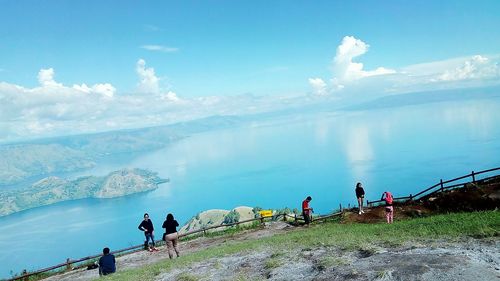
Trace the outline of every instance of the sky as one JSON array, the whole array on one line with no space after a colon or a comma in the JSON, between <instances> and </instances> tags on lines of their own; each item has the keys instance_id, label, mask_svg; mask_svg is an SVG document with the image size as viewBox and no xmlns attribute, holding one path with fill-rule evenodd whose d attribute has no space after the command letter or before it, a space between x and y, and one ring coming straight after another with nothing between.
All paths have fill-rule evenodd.
<instances>
[{"instance_id":1,"label":"sky","mask_svg":"<svg viewBox=\"0 0 500 281\"><path fill-rule=\"evenodd\" d=\"M500 84L500 1L217 1L164 1L0 0L0 143L40 137L167 124L217 114L248 114L319 102L326 100L341 103L354 99L368 99L383 95L451 88L482 87Z\"/></svg>"}]
</instances>

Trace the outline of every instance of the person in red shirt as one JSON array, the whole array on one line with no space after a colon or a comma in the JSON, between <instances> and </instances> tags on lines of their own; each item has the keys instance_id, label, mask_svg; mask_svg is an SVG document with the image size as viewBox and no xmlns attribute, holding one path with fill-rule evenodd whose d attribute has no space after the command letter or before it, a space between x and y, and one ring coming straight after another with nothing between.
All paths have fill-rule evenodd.
<instances>
[{"instance_id":1,"label":"person in red shirt","mask_svg":"<svg viewBox=\"0 0 500 281\"><path fill-rule=\"evenodd\" d=\"M386 203L385 209L386 213L386 219L388 224L394 223L393 222L393 217L394 213L393 204L393 197L391 193L392 192L385 191L382 195L381 200L384 200Z\"/></svg>"},{"instance_id":2,"label":"person in red shirt","mask_svg":"<svg viewBox=\"0 0 500 281\"><path fill-rule=\"evenodd\" d=\"M306 225L309 225L312 220L312 216L311 215L313 211L309 204L312 199L311 196L308 196L302 203L302 212Z\"/></svg>"}]
</instances>

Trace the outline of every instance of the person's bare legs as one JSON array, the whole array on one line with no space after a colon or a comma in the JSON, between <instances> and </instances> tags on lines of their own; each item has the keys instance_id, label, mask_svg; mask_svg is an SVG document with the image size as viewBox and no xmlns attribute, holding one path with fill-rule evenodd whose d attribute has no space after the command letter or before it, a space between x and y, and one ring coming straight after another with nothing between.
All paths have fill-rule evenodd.
<instances>
[{"instance_id":1,"label":"person's bare legs","mask_svg":"<svg viewBox=\"0 0 500 281\"><path fill-rule=\"evenodd\" d=\"M174 258L173 257L173 253L172 255L171 250L173 250L173 241L166 240L168 241L166 241L167 247L167 251L170 259Z\"/></svg>"},{"instance_id":2,"label":"person's bare legs","mask_svg":"<svg viewBox=\"0 0 500 281\"><path fill-rule=\"evenodd\" d=\"M386 208L386 219L388 224L394 223L393 222L393 207L391 206L387 207Z\"/></svg>"},{"instance_id":3,"label":"person's bare legs","mask_svg":"<svg viewBox=\"0 0 500 281\"><path fill-rule=\"evenodd\" d=\"M179 251L177 247L178 241L178 239L175 239L172 241L173 247L178 258L180 256L179 253Z\"/></svg>"}]
</instances>

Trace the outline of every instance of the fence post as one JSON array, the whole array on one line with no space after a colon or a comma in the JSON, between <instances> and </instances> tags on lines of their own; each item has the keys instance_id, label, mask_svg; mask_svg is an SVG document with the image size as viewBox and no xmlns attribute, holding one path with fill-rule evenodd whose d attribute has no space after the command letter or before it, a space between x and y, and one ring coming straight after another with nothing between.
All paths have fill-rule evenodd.
<instances>
[{"instance_id":1,"label":"fence post","mask_svg":"<svg viewBox=\"0 0 500 281\"><path fill-rule=\"evenodd\" d=\"M26 269L23 269L22 274L23 278L21 279L24 281L28 281L29 279L29 277L28 276L24 276L28 274Z\"/></svg>"},{"instance_id":2,"label":"fence post","mask_svg":"<svg viewBox=\"0 0 500 281\"><path fill-rule=\"evenodd\" d=\"M342 212L342 206L340 202L339 207L340 212Z\"/></svg>"},{"instance_id":3,"label":"fence post","mask_svg":"<svg viewBox=\"0 0 500 281\"><path fill-rule=\"evenodd\" d=\"M206 228L203 228L203 235L206 236Z\"/></svg>"},{"instance_id":4,"label":"fence post","mask_svg":"<svg viewBox=\"0 0 500 281\"><path fill-rule=\"evenodd\" d=\"M297 221L297 214L294 214L295 220L296 223Z\"/></svg>"},{"instance_id":5,"label":"fence post","mask_svg":"<svg viewBox=\"0 0 500 281\"><path fill-rule=\"evenodd\" d=\"M71 270L71 267L70 258L67 258L66 263L66 270Z\"/></svg>"},{"instance_id":6,"label":"fence post","mask_svg":"<svg viewBox=\"0 0 500 281\"><path fill-rule=\"evenodd\" d=\"M475 181L475 174L473 170L471 174L472 178L472 182L475 183L476 179Z\"/></svg>"},{"instance_id":7,"label":"fence post","mask_svg":"<svg viewBox=\"0 0 500 281\"><path fill-rule=\"evenodd\" d=\"M265 224L264 223L264 219L261 215L260 220L261 225Z\"/></svg>"},{"instance_id":8,"label":"fence post","mask_svg":"<svg viewBox=\"0 0 500 281\"><path fill-rule=\"evenodd\" d=\"M287 221L286 214L285 212L283 215L283 221L286 222Z\"/></svg>"},{"instance_id":9,"label":"fence post","mask_svg":"<svg viewBox=\"0 0 500 281\"><path fill-rule=\"evenodd\" d=\"M440 181L441 192L443 192L444 188L443 184L443 180L441 178Z\"/></svg>"},{"instance_id":10,"label":"fence post","mask_svg":"<svg viewBox=\"0 0 500 281\"><path fill-rule=\"evenodd\" d=\"M410 201L414 200L413 199L413 197L411 193L410 195L409 198L410 196Z\"/></svg>"}]
</instances>

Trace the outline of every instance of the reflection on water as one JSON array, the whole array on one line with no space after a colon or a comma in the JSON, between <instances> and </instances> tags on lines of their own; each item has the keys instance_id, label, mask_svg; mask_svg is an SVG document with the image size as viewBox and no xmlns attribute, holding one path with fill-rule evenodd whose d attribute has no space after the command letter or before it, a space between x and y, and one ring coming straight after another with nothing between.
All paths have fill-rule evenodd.
<instances>
[{"instance_id":1,"label":"reflection on water","mask_svg":"<svg viewBox=\"0 0 500 281\"><path fill-rule=\"evenodd\" d=\"M339 204L354 204L354 184L359 181L363 182L369 199L377 199L384 190L389 189L397 196L415 192L444 179L500 165L498 158L500 151L499 100L489 100L440 103L356 112L324 113L298 115L274 120L253 122L241 127L198 134L181 140L163 149L123 161L112 161L98 166L92 171L101 175L125 167L139 167L159 172L160 176L171 178L170 182L151 192L113 199L89 199L66 202L27 211L0 218L0 277L8 276L10 269L17 273L24 268L35 269L64 261L67 257L76 258L97 253L105 246L115 249L141 243L144 235L136 229L144 212L149 212L153 221L158 229L168 212L173 212L180 222L185 222L199 211L214 208L230 209L238 205L259 206L266 208L299 207L302 199L309 194L313 197L312 205L318 213L325 213L337 208Z\"/></svg>"}]
</instances>

